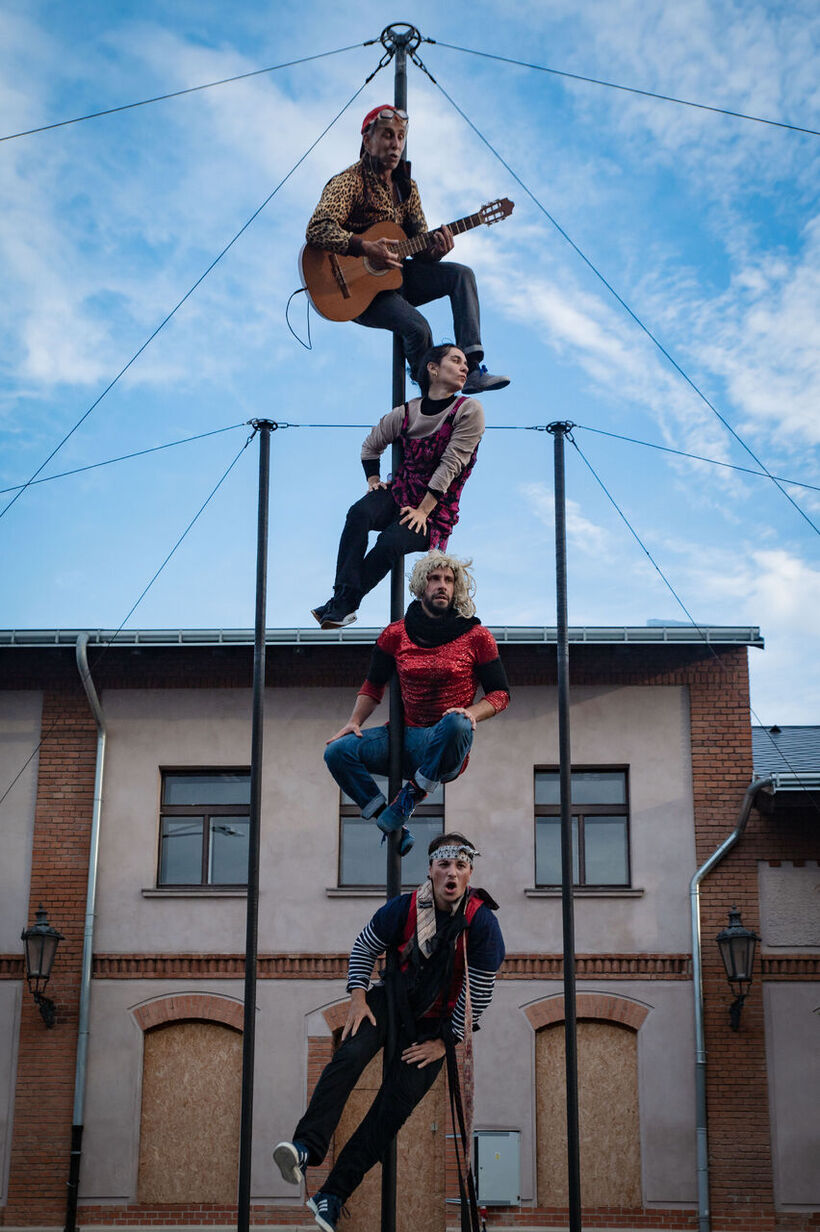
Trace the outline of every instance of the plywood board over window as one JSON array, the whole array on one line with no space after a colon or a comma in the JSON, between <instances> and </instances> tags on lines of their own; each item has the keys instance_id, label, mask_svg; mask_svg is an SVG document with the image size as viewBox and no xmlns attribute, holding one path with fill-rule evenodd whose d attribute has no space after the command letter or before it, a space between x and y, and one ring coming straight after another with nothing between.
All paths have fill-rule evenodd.
<instances>
[{"instance_id":1,"label":"plywood board over window","mask_svg":"<svg viewBox=\"0 0 820 1232\"><path fill-rule=\"evenodd\" d=\"M144 1039L143 1083L138 1190L138 1201L148 1203L170 1202L231 1203L236 1202L238 1167L242 1049L242 1034L223 1025L205 1021L181 1021L146 1032Z\"/></svg>"},{"instance_id":2,"label":"plywood board over window","mask_svg":"<svg viewBox=\"0 0 820 1232\"><path fill-rule=\"evenodd\" d=\"M446 1100L445 1067L400 1131L397 1140L397 1232L445 1232L445 1152L447 1104ZM335 1157L369 1110L381 1082L383 1058L380 1051L369 1063L350 1096L335 1134ZM377 1164L365 1177L362 1183L346 1204L351 1218L344 1221L344 1232L367 1232L380 1226L382 1165Z\"/></svg>"},{"instance_id":3,"label":"plywood board over window","mask_svg":"<svg viewBox=\"0 0 820 1232\"><path fill-rule=\"evenodd\" d=\"M614 1023L596 1020L577 1023L581 1196L584 1208L620 1207L633 1208L641 1207L640 1144L636 1032ZM567 1174L564 1022L536 1033L537 1137L538 1203L542 1206L566 1206L568 1202Z\"/></svg>"}]
</instances>

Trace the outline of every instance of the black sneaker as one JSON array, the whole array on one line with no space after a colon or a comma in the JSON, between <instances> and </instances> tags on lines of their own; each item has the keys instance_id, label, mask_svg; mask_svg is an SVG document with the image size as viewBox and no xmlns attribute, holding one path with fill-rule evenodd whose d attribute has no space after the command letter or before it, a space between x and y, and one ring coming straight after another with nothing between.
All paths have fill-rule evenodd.
<instances>
[{"instance_id":1,"label":"black sneaker","mask_svg":"<svg viewBox=\"0 0 820 1232\"><path fill-rule=\"evenodd\" d=\"M357 612L347 612L334 600L330 600L325 604L312 610L311 613L317 621L323 630L342 628L357 621Z\"/></svg>"},{"instance_id":2,"label":"black sneaker","mask_svg":"<svg viewBox=\"0 0 820 1232\"><path fill-rule=\"evenodd\" d=\"M508 386L510 382L510 377L490 374L485 365L480 365L470 371L461 392L466 396L494 391Z\"/></svg>"},{"instance_id":3,"label":"black sneaker","mask_svg":"<svg viewBox=\"0 0 820 1232\"><path fill-rule=\"evenodd\" d=\"M317 1226L325 1232L336 1232L337 1225L343 1206L342 1201L335 1195L320 1191L312 1197L308 1199L306 1205L312 1211Z\"/></svg>"},{"instance_id":4,"label":"black sneaker","mask_svg":"<svg viewBox=\"0 0 820 1232\"><path fill-rule=\"evenodd\" d=\"M273 1157L283 1179L288 1183L297 1185L301 1183L304 1178L309 1161L307 1148L300 1142L282 1141L274 1148Z\"/></svg>"}]
</instances>

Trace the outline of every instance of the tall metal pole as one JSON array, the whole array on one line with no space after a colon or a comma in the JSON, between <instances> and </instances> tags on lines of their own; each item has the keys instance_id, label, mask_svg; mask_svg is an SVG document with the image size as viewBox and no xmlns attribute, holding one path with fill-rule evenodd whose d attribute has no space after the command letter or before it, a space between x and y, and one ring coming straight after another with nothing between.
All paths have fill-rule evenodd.
<instances>
[{"instance_id":1,"label":"tall metal pole","mask_svg":"<svg viewBox=\"0 0 820 1232\"><path fill-rule=\"evenodd\" d=\"M554 483L557 629L557 658L561 827L563 958L565 1018L565 1048L569 1217L569 1232L581 1232L578 1090L577 1085L577 1044L572 842L569 653L567 611L566 517L565 495L564 438L574 425L564 422L554 422L546 429L554 436Z\"/></svg>"},{"instance_id":2,"label":"tall metal pole","mask_svg":"<svg viewBox=\"0 0 820 1232\"><path fill-rule=\"evenodd\" d=\"M419 45L419 35L413 26L398 25L385 28L380 39L387 50L392 50L394 59L394 107L407 111L407 50ZM389 766L388 793L391 800L401 788L404 721L403 710L398 681L395 677L390 687ZM381 1232L395 1232L396 1222L397 1149L395 1138L388 1148L382 1162L381 1217ZM391 835L388 841L386 876L386 897L390 899L400 894L402 880L399 832ZM391 406L401 405L405 399L405 361L401 340L394 334L393 345ZM403 564L401 560L392 566L390 588L390 622L400 620L404 614L404 587ZM395 476L402 460L401 444L395 441L391 454L391 469ZM385 1068L391 1061L387 1046L384 1052Z\"/></svg>"},{"instance_id":3,"label":"tall metal pole","mask_svg":"<svg viewBox=\"0 0 820 1232\"><path fill-rule=\"evenodd\" d=\"M265 649L269 492L270 435L277 425L269 420L254 420L251 425L258 431L260 444L257 539L256 596L252 716L252 737L246 931L244 999L243 1052L237 1227L238 1232L249 1232L251 1168L258 933L259 870L265 669Z\"/></svg>"}]
</instances>

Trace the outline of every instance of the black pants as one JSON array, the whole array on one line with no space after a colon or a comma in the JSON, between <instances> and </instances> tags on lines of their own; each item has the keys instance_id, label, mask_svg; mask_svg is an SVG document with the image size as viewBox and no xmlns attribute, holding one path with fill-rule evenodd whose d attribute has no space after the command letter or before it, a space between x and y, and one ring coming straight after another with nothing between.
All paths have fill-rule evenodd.
<instances>
[{"instance_id":1,"label":"black pants","mask_svg":"<svg viewBox=\"0 0 820 1232\"><path fill-rule=\"evenodd\" d=\"M400 510L388 489L374 489L350 507L339 543L334 591L339 597L351 600L351 611L357 608L363 596L370 592L389 571L394 563L410 552L426 552L429 545L429 530L421 533L399 523ZM372 549L368 553L368 535L372 529L380 532Z\"/></svg>"},{"instance_id":2,"label":"black pants","mask_svg":"<svg viewBox=\"0 0 820 1232\"><path fill-rule=\"evenodd\" d=\"M358 324L392 331L400 337L405 355L414 379L418 378L420 365L424 355L433 342L429 324L416 307L444 297L450 297L452 310L455 342L470 360L484 358L480 335L480 313L475 277L470 268L453 261L428 262L409 260L403 264L403 284L401 290L385 291L378 294L369 306L356 320Z\"/></svg>"},{"instance_id":3,"label":"black pants","mask_svg":"<svg viewBox=\"0 0 820 1232\"><path fill-rule=\"evenodd\" d=\"M337 1158L335 1165L323 1185L323 1190L345 1201L360 1183L367 1171L384 1157L387 1148L413 1110L433 1084L443 1064L443 1058L422 1068L401 1061L401 1051L414 1040L399 1038L392 1061L370 1109ZM366 1019L362 1021L355 1036L346 1038L323 1071L306 1112L294 1131L293 1139L307 1146L311 1165L315 1166L324 1160L332 1136L351 1091L368 1063L385 1043L388 1016L385 989L378 987L368 991L367 1002L377 1021L376 1027Z\"/></svg>"}]
</instances>

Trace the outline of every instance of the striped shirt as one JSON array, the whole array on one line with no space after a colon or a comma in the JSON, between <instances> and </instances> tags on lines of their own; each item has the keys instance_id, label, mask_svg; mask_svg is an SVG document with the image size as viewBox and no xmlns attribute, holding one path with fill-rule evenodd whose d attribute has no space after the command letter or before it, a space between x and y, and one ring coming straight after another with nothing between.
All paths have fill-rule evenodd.
<instances>
[{"instance_id":1,"label":"striped shirt","mask_svg":"<svg viewBox=\"0 0 820 1232\"><path fill-rule=\"evenodd\" d=\"M503 961L505 951L501 932L492 910L483 904L474 917L467 934L467 963L473 1030L477 1029L480 1018L491 1003L497 971ZM411 896L406 894L390 900L374 915L355 940L350 954L347 991L357 988L368 990L376 962L391 945L396 946L401 943L409 909ZM466 1000L466 988L462 985L451 1019L451 1029L456 1040L463 1040Z\"/></svg>"}]
</instances>

